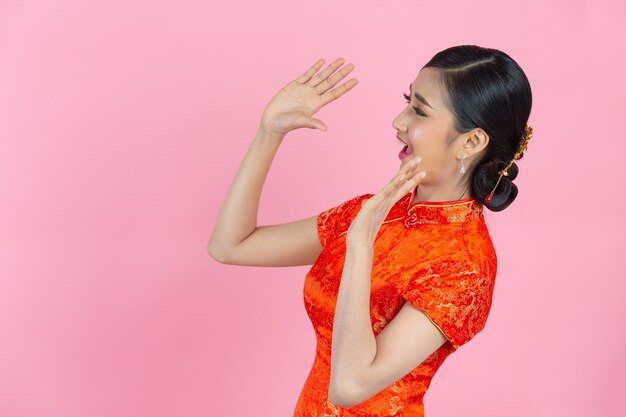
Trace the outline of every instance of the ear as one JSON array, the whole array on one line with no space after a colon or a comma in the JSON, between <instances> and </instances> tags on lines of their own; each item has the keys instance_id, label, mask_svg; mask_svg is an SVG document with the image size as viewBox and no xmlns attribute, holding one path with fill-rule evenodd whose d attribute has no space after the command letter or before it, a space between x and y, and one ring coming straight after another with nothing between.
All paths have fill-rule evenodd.
<instances>
[{"instance_id":1,"label":"ear","mask_svg":"<svg viewBox=\"0 0 626 417\"><path fill-rule=\"evenodd\" d=\"M488 134L484 130L477 128L467 133L463 145L463 151L470 155L478 154L484 149L486 149L490 139Z\"/></svg>"}]
</instances>

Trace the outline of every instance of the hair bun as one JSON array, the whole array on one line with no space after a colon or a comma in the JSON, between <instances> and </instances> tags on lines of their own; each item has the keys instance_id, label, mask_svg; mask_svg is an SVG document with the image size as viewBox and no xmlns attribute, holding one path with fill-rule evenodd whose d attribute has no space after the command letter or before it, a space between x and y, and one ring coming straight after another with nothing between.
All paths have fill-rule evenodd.
<instances>
[{"instance_id":1,"label":"hair bun","mask_svg":"<svg viewBox=\"0 0 626 417\"><path fill-rule=\"evenodd\" d=\"M473 179L473 189L478 200L485 206L492 211L499 211L503 210L511 204L515 199L518 193L517 187L512 181L517 177L519 170L514 161L507 171L508 175L503 175L494 193L490 202L485 201L486 196L490 193L498 180L499 176L498 172L504 169L509 163L496 159L492 159L477 167Z\"/></svg>"}]
</instances>

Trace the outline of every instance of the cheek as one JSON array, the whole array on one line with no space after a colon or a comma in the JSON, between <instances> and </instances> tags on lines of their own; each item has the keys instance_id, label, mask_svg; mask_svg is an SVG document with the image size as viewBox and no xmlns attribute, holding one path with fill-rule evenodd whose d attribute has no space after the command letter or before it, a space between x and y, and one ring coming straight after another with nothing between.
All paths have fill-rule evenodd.
<instances>
[{"instance_id":1,"label":"cheek","mask_svg":"<svg viewBox=\"0 0 626 417\"><path fill-rule=\"evenodd\" d=\"M409 132L408 138L413 146L415 152L425 161L432 158L432 154L437 152L434 148L433 143L431 135L428 130L421 127L416 127Z\"/></svg>"},{"instance_id":2,"label":"cheek","mask_svg":"<svg viewBox=\"0 0 626 417\"><path fill-rule=\"evenodd\" d=\"M425 137L426 133L423 127L417 126L414 124L409 131L408 137L411 142L417 145L418 144L422 142L423 142L423 138Z\"/></svg>"},{"instance_id":3,"label":"cheek","mask_svg":"<svg viewBox=\"0 0 626 417\"><path fill-rule=\"evenodd\" d=\"M436 171L442 162L441 159L444 153L444 149L441 148L441 137L436 135L439 134L422 126L414 126L412 130L409 132L408 137L412 144L416 154L422 158L422 167L428 171Z\"/></svg>"}]
</instances>

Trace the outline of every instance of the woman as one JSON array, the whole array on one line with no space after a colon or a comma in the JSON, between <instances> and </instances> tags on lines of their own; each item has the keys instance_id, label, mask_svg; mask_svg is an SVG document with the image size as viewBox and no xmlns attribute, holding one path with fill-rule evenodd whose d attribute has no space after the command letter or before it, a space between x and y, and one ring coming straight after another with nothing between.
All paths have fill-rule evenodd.
<instances>
[{"instance_id":1,"label":"woman","mask_svg":"<svg viewBox=\"0 0 626 417\"><path fill-rule=\"evenodd\" d=\"M510 205L518 193L513 181L519 170L513 161L522 157L533 130L526 125L533 100L528 79L515 61L502 51L470 45L452 47L437 53L410 84L407 105L392 123L402 147L399 172L377 193L357 196L310 218L280 225L256 226L256 219L261 190L274 155L287 132L302 127L326 130L325 123L312 117L320 108L343 95L358 83L354 78L332 89L354 69L352 63L340 69L344 61L340 58L318 74L325 61L319 60L301 76L284 86L264 110L258 131L238 171L219 214L209 245L209 254L221 263L263 266L288 266L312 264L304 283L304 305L316 331L317 347L314 363L297 402L294 416L423 416L423 397L436 371L448 355L470 340L484 328L491 305L497 266L496 254L483 215L483 207L499 212Z\"/></svg>"}]
</instances>

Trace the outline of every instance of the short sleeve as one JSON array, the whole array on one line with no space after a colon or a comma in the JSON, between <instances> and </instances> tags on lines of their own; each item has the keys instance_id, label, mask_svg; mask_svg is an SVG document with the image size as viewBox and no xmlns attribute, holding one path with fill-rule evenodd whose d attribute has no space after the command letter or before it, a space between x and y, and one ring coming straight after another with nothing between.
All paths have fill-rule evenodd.
<instances>
[{"instance_id":1,"label":"short sleeve","mask_svg":"<svg viewBox=\"0 0 626 417\"><path fill-rule=\"evenodd\" d=\"M442 332L450 342L454 350L466 343L484 328L491 307L495 276L486 270L471 266L467 260L442 258L432 263L426 268L410 273L401 288L401 295L410 303L427 314L429 318Z\"/></svg>"},{"instance_id":2,"label":"short sleeve","mask_svg":"<svg viewBox=\"0 0 626 417\"><path fill-rule=\"evenodd\" d=\"M351 221L355 218L359 211L362 203L366 198L371 196L371 194L365 194L353 198L342 203L336 206L323 211L317 215L317 224L318 236L322 247L326 247L328 242L334 237L349 227Z\"/></svg>"}]
</instances>

